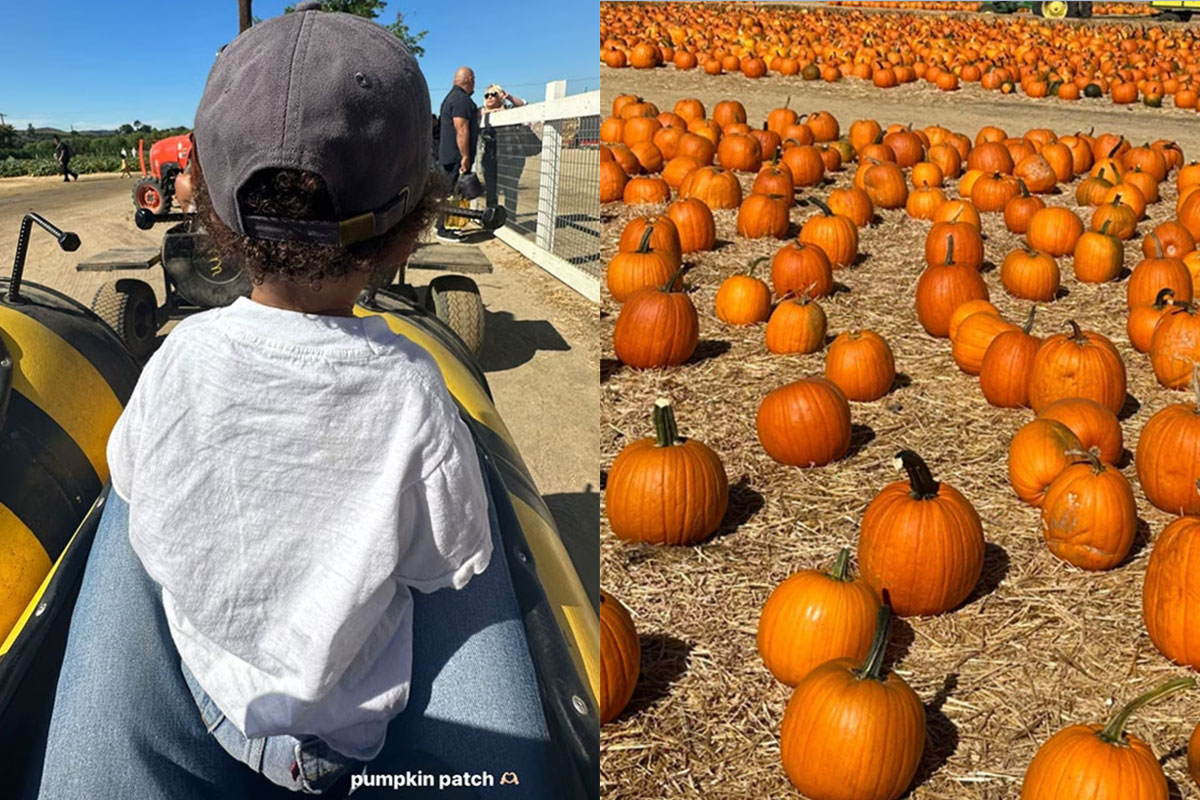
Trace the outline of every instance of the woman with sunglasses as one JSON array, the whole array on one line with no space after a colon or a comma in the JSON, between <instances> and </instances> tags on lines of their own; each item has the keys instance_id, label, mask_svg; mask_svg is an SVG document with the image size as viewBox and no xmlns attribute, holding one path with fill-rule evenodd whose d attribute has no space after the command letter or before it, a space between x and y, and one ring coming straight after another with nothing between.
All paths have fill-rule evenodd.
<instances>
[{"instance_id":1,"label":"woman with sunglasses","mask_svg":"<svg viewBox=\"0 0 1200 800\"><path fill-rule=\"evenodd\" d=\"M540 140L527 125L513 126L498 142L497 129L491 125L489 114L493 112L528 105L526 101L506 91L499 84L491 84L485 91L483 105L479 108L483 146L480 156L482 174L484 178L486 205L490 207L497 205L499 185L502 181L504 185L505 204L510 220L516 221L518 185L524 168L525 158L540 151Z\"/></svg>"}]
</instances>

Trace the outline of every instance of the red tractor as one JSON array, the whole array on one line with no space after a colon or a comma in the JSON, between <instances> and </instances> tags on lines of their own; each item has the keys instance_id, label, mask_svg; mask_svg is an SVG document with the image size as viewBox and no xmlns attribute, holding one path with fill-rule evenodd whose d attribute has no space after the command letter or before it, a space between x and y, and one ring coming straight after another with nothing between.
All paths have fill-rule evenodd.
<instances>
[{"instance_id":1,"label":"red tractor","mask_svg":"<svg viewBox=\"0 0 1200 800\"><path fill-rule=\"evenodd\" d=\"M144 208L155 214L167 213L171 206L175 191L175 178L186 169L189 163L191 146L190 135L186 133L156 141L149 150L150 168L147 172L143 150L143 142L139 139L138 154L142 177L133 187L133 201L136 208Z\"/></svg>"}]
</instances>

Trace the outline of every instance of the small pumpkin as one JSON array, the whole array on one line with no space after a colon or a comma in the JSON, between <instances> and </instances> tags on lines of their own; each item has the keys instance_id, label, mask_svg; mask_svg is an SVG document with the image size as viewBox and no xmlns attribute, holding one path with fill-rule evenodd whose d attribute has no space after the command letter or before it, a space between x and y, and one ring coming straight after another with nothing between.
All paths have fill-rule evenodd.
<instances>
[{"instance_id":1,"label":"small pumpkin","mask_svg":"<svg viewBox=\"0 0 1200 800\"><path fill-rule=\"evenodd\" d=\"M638 175L632 178L624 185L623 198L626 205L666 203L670 198L671 194L670 187L662 178Z\"/></svg>"},{"instance_id":2,"label":"small pumpkin","mask_svg":"<svg viewBox=\"0 0 1200 800\"><path fill-rule=\"evenodd\" d=\"M987 312L1000 316L999 310L987 300L971 300L957 306L951 314L948 330L948 337L952 342L957 334L958 327L971 315L981 312Z\"/></svg>"},{"instance_id":3,"label":"small pumpkin","mask_svg":"<svg viewBox=\"0 0 1200 800\"><path fill-rule=\"evenodd\" d=\"M1126 704L1108 724L1073 725L1056 733L1038 749L1023 777L1020 800L1057 800L1080 797L1105 798L1168 798L1167 779L1152 749L1143 741L1124 732L1128 719L1137 709L1170 693L1195 686L1194 678L1178 678L1166 682Z\"/></svg>"},{"instance_id":4,"label":"small pumpkin","mask_svg":"<svg viewBox=\"0 0 1200 800\"><path fill-rule=\"evenodd\" d=\"M618 252L609 263L606 273L606 281L609 292L617 302L623 303L639 289L663 285L680 267L678 255L669 249L655 251L651 249L651 243L656 231L668 230L664 226L651 223L642 226L641 239L635 252ZM664 235L659 239L670 248L670 237ZM673 224L669 232L676 237L674 244L679 244Z\"/></svg>"},{"instance_id":5,"label":"small pumpkin","mask_svg":"<svg viewBox=\"0 0 1200 800\"><path fill-rule=\"evenodd\" d=\"M1132 308L1153 303L1163 288L1169 288L1173 290L1176 302L1187 303L1193 299L1193 286L1190 272L1182 260L1164 256L1159 246L1156 257L1143 259L1133 270L1127 285L1127 307Z\"/></svg>"},{"instance_id":6,"label":"small pumpkin","mask_svg":"<svg viewBox=\"0 0 1200 800\"><path fill-rule=\"evenodd\" d=\"M1082 444L1079 439L1066 425L1053 419L1037 418L1020 428L1009 443L1008 470L1009 481L1017 495L1022 501L1037 507L1042 506L1046 490L1056 477L1074 461L1067 453L1082 450Z\"/></svg>"},{"instance_id":7,"label":"small pumpkin","mask_svg":"<svg viewBox=\"0 0 1200 800\"><path fill-rule=\"evenodd\" d=\"M791 292L806 293L813 298L828 297L833 291L833 274L829 259L824 250L817 245L795 240L777 251L772 261L771 272L772 285L776 296L781 297Z\"/></svg>"},{"instance_id":8,"label":"small pumpkin","mask_svg":"<svg viewBox=\"0 0 1200 800\"><path fill-rule=\"evenodd\" d=\"M777 462L794 466L820 466L841 458L848 451L851 437L850 409L845 396L835 384L822 378L806 378L780 387L770 392L761 403L756 418L756 428L760 442L769 456Z\"/></svg>"},{"instance_id":9,"label":"small pumpkin","mask_svg":"<svg viewBox=\"0 0 1200 800\"><path fill-rule=\"evenodd\" d=\"M803 223L799 236L799 241L815 245L824 250L833 268L838 269L848 266L854 262L858 253L858 228L851 219L833 212L830 207L816 197L808 198L822 211L821 215L812 217Z\"/></svg>"},{"instance_id":10,"label":"small pumpkin","mask_svg":"<svg viewBox=\"0 0 1200 800\"><path fill-rule=\"evenodd\" d=\"M1003 216L1006 227L1013 233L1022 234L1026 233L1033 214L1045 207L1045 203L1039 198L1030 194L1023 179L1018 181L1021 193L1007 201L1003 209Z\"/></svg>"},{"instance_id":11,"label":"small pumpkin","mask_svg":"<svg viewBox=\"0 0 1200 800\"><path fill-rule=\"evenodd\" d=\"M957 365L967 374L978 375L981 368L983 357L991 343L1002 333L1020 330L1017 326L1007 321L997 314L981 312L965 318L958 327L957 334L952 340L952 357Z\"/></svg>"},{"instance_id":12,"label":"small pumpkin","mask_svg":"<svg viewBox=\"0 0 1200 800\"><path fill-rule=\"evenodd\" d=\"M1031 218L1026 236L1027 241L1031 248L1047 253L1052 256L1057 257L1072 253L1083 231L1083 224L1077 215L1069 209L1058 207L1048 207L1035 212Z\"/></svg>"},{"instance_id":13,"label":"small pumpkin","mask_svg":"<svg viewBox=\"0 0 1200 800\"><path fill-rule=\"evenodd\" d=\"M790 576L773 590L762 610L757 630L757 647L765 665L781 683L794 687L814 668L830 660L839 658L864 659L869 651L880 603L877 593L864 580L851 578L849 574L849 549L842 549L831 571L803 570Z\"/></svg>"},{"instance_id":14,"label":"small pumpkin","mask_svg":"<svg viewBox=\"0 0 1200 800\"><path fill-rule=\"evenodd\" d=\"M723 281L717 292L714 303L714 313L721 321L734 325L747 325L759 323L767 319L771 311L771 290L763 281L754 275L755 269L767 257L762 257L751 263L748 273L731 275Z\"/></svg>"},{"instance_id":15,"label":"small pumpkin","mask_svg":"<svg viewBox=\"0 0 1200 800\"><path fill-rule=\"evenodd\" d=\"M1054 258L1047 254L1030 249L1017 249L1007 255L1001 265L1001 280L1007 292L1017 298L1041 302L1049 302L1054 300L1060 287L1060 271Z\"/></svg>"},{"instance_id":16,"label":"small pumpkin","mask_svg":"<svg viewBox=\"0 0 1200 800\"><path fill-rule=\"evenodd\" d=\"M826 316L822 307L806 294L796 297L788 297L782 300L770 315L765 332L765 344L769 352L777 354L805 354L815 352L823 347L827 324Z\"/></svg>"},{"instance_id":17,"label":"small pumpkin","mask_svg":"<svg viewBox=\"0 0 1200 800\"><path fill-rule=\"evenodd\" d=\"M1116 566L1129 554L1138 525L1136 503L1132 488L1120 471L1104 464L1097 454L1088 451L1068 451L1068 456L1083 458L1062 471L1046 489L1041 510L1042 533L1051 553L1079 568L1093 571L1110 569Z\"/></svg>"},{"instance_id":18,"label":"small pumpkin","mask_svg":"<svg viewBox=\"0 0 1200 800\"><path fill-rule=\"evenodd\" d=\"M916 290L916 309L919 322L928 333L936 337L946 337L949 332L950 319L955 309L967 301L988 299L988 290L978 269L953 263L952 245L943 264L928 266L919 277Z\"/></svg>"},{"instance_id":19,"label":"small pumpkin","mask_svg":"<svg viewBox=\"0 0 1200 800\"><path fill-rule=\"evenodd\" d=\"M1074 320L1067 320L1072 334L1054 334L1043 342L1035 356L1030 381L1030 402L1035 412L1039 412L1055 401L1068 397L1082 397L1094 400L1118 415L1126 400L1126 375L1123 359L1110 341L1100 333L1081 330Z\"/></svg>"},{"instance_id":20,"label":"small pumpkin","mask_svg":"<svg viewBox=\"0 0 1200 800\"><path fill-rule=\"evenodd\" d=\"M606 591L601 590L599 615L601 638L601 659L600 708L601 724L606 724L619 715L632 697L640 671L640 642L630 614L623 604Z\"/></svg>"},{"instance_id":21,"label":"small pumpkin","mask_svg":"<svg viewBox=\"0 0 1200 800\"><path fill-rule=\"evenodd\" d=\"M600 163L600 203L608 203L622 200L625 186L628 180L626 172L616 160Z\"/></svg>"},{"instance_id":22,"label":"small pumpkin","mask_svg":"<svg viewBox=\"0 0 1200 800\"><path fill-rule=\"evenodd\" d=\"M916 693L894 671L884 676L883 667L892 616L886 602L880 609L871 646L865 661L843 658L829 661L813 669L796 687L786 707L781 729L780 750L782 763L789 780L805 796L815 798L853 798L857 800L895 800L903 794L916 773L925 744L925 709Z\"/></svg>"},{"instance_id":23,"label":"small pumpkin","mask_svg":"<svg viewBox=\"0 0 1200 800\"><path fill-rule=\"evenodd\" d=\"M894 356L886 340L874 331L856 329L841 333L830 346L826 356L825 377L839 387L849 400L868 402L878 399L888 392L895 380Z\"/></svg>"},{"instance_id":24,"label":"small pumpkin","mask_svg":"<svg viewBox=\"0 0 1200 800\"><path fill-rule=\"evenodd\" d=\"M1145 257L1157 256L1157 252L1161 249L1162 254L1167 257L1182 259L1187 254L1197 249L1195 240L1185 227L1174 221L1166 221L1155 227L1151 235L1143 240L1142 251Z\"/></svg>"},{"instance_id":25,"label":"small pumpkin","mask_svg":"<svg viewBox=\"0 0 1200 800\"><path fill-rule=\"evenodd\" d=\"M771 162L762 166L755 179L752 189L752 193L756 194L777 195L783 197L790 208L794 201L794 184L791 171L778 163L780 151L776 150Z\"/></svg>"},{"instance_id":26,"label":"small pumpkin","mask_svg":"<svg viewBox=\"0 0 1200 800\"><path fill-rule=\"evenodd\" d=\"M1154 331L1165 312L1173 307L1172 299L1175 292L1170 287L1161 289L1152 305L1140 305L1130 310L1127 321L1127 333L1135 350L1144 353L1150 350Z\"/></svg>"},{"instance_id":27,"label":"small pumpkin","mask_svg":"<svg viewBox=\"0 0 1200 800\"><path fill-rule=\"evenodd\" d=\"M1120 202L1119 197L1111 201L1103 203L1097 206L1091 218L1090 229L1094 231L1106 229L1108 234L1120 240L1125 241L1130 239L1136 231L1136 217L1133 209L1129 206Z\"/></svg>"},{"instance_id":28,"label":"small pumpkin","mask_svg":"<svg viewBox=\"0 0 1200 800\"><path fill-rule=\"evenodd\" d=\"M787 204L783 196L752 194L744 200L739 208L737 218L737 234L748 239L771 237L778 239L787 238L790 223Z\"/></svg>"},{"instance_id":29,"label":"small pumpkin","mask_svg":"<svg viewBox=\"0 0 1200 800\"><path fill-rule=\"evenodd\" d=\"M1077 280L1084 283L1104 283L1114 280L1119 275L1124 263L1124 248L1119 240L1108 234L1108 224L1099 230L1082 234L1076 244L1074 252L1073 267Z\"/></svg>"},{"instance_id":30,"label":"small pumpkin","mask_svg":"<svg viewBox=\"0 0 1200 800\"><path fill-rule=\"evenodd\" d=\"M681 288L682 267L660 288L646 287L633 293L622 308L614 327L614 349L618 358L627 365L636 368L658 368L682 364L690 358L698 343L698 315L692 302Z\"/></svg>"},{"instance_id":31,"label":"small pumpkin","mask_svg":"<svg viewBox=\"0 0 1200 800\"><path fill-rule=\"evenodd\" d=\"M874 215L874 206L868 194L862 189L853 186L843 189L836 189L830 192L827 202L827 206L834 214L850 218L857 227L863 227L870 223Z\"/></svg>"},{"instance_id":32,"label":"small pumpkin","mask_svg":"<svg viewBox=\"0 0 1200 800\"><path fill-rule=\"evenodd\" d=\"M861 522L858 549L859 568L866 581L894 604L896 613L902 616L933 615L949 611L963 602L978 583L982 570L985 545L980 518L968 500L950 485L934 480L925 462L915 452L904 450L896 455L896 467L905 469L908 479L886 485L866 508Z\"/></svg>"},{"instance_id":33,"label":"small pumpkin","mask_svg":"<svg viewBox=\"0 0 1200 800\"><path fill-rule=\"evenodd\" d=\"M740 183L733 172L714 167L703 167L690 173L679 187L679 198L696 198L712 209L738 208L742 201L742 192Z\"/></svg>"}]
</instances>

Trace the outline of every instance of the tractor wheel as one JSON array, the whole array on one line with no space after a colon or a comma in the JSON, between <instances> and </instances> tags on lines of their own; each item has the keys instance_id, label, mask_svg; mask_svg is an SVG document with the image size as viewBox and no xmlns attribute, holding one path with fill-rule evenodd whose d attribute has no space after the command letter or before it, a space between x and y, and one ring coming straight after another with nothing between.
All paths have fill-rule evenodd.
<instances>
[{"instance_id":1,"label":"tractor wheel","mask_svg":"<svg viewBox=\"0 0 1200 800\"><path fill-rule=\"evenodd\" d=\"M133 188L133 201L136 208L144 208L155 214L167 213L170 207L170 199L165 194L157 179L150 177L146 177L137 181Z\"/></svg>"},{"instance_id":2,"label":"tractor wheel","mask_svg":"<svg viewBox=\"0 0 1200 800\"><path fill-rule=\"evenodd\" d=\"M477 284L468 277L456 275L445 275L436 278L429 283L425 300L425 307L452 329L474 355L478 355L482 347L484 335L484 311Z\"/></svg>"},{"instance_id":3,"label":"tractor wheel","mask_svg":"<svg viewBox=\"0 0 1200 800\"><path fill-rule=\"evenodd\" d=\"M154 351L157 331L155 294L151 286L143 281L132 279L122 279L104 283L97 291L91 303L91 310L111 327L139 361L144 361Z\"/></svg>"}]
</instances>

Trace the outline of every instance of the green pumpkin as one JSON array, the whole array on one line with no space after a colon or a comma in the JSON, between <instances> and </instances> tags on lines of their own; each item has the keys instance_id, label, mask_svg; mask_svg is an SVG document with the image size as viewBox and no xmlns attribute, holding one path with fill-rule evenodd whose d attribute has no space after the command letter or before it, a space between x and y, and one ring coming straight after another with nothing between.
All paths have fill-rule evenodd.
<instances>
[{"instance_id":1,"label":"green pumpkin","mask_svg":"<svg viewBox=\"0 0 1200 800\"><path fill-rule=\"evenodd\" d=\"M1102 97L1103 93L1099 86L1094 83L1089 83L1084 89L1084 96L1091 98L1097 98Z\"/></svg>"},{"instance_id":2,"label":"green pumpkin","mask_svg":"<svg viewBox=\"0 0 1200 800\"><path fill-rule=\"evenodd\" d=\"M804 80L815 80L820 77L820 69L814 64L810 64L802 68L801 75Z\"/></svg>"},{"instance_id":3,"label":"green pumpkin","mask_svg":"<svg viewBox=\"0 0 1200 800\"><path fill-rule=\"evenodd\" d=\"M1157 108L1161 107L1162 103L1162 95L1143 95L1143 102L1145 106Z\"/></svg>"}]
</instances>

